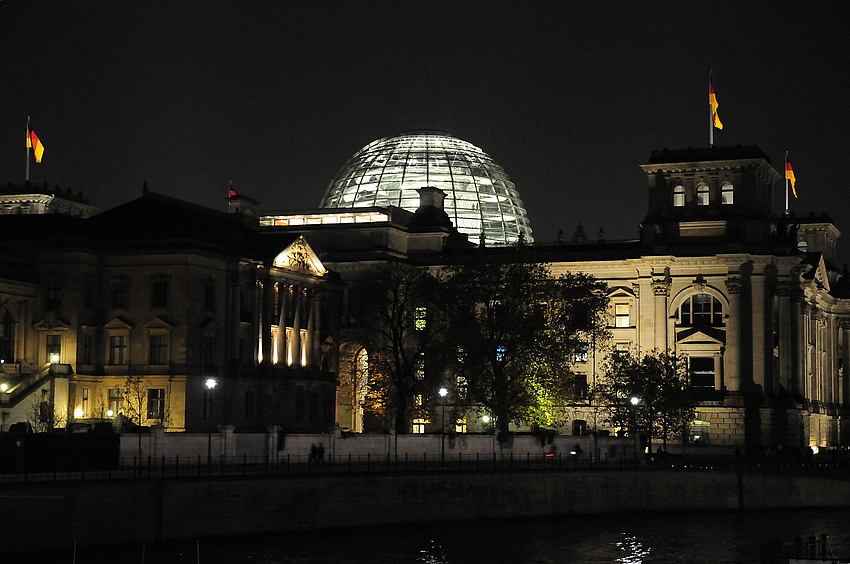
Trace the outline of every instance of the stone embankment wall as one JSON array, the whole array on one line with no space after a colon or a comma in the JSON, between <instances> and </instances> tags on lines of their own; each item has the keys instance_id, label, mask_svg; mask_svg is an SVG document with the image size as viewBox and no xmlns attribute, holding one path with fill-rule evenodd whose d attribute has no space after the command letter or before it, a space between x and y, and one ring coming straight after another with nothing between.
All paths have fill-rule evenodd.
<instances>
[{"instance_id":1,"label":"stone embankment wall","mask_svg":"<svg viewBox=\"0 0 850 564\"><path fill-rule=\"evenodd\" d=\"M6 485L0 488L0 510L12 523L29 524L18 527L1 542L0 552L15 553L70 547L76 541L80 546L175 540L268 532L457 520L511 518L630 512L672 512L738 510L742 501L744 509L850 508L850 481L779 475L743 475L741 482L737 473L672 472L653 470L630 471L520 472L383 475L361 474L184 479Z\"/></svg>"}]
</instances>

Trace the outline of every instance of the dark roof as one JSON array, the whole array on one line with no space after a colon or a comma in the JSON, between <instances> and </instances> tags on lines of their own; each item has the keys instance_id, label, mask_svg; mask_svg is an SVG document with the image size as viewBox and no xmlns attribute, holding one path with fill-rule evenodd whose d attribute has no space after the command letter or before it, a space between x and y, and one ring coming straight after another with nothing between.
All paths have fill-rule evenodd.
<instances>
[{"instance_id":1,"label":"dark roof","mask_svg":"<svg viewBox=\"0 0 850 564\"><path fill-rule=\"evenodd\" d=\"M721 147L695 148L689 147L683 150L670 150L666 148L659 151L653 151L648 164L699 162L725 160L756 159L762 159L770 163L769 157L756 145L744 146L739 144L733 147Z\"/></svg>"},{"instance_id":2,"label":"dark roof","mask_svg":"<svg viewBox=\"0 0 850 564\"><path fill-rule=\"evenodd\" d=\"M89 201L83 195L81 191L75 193L70 189L65 190L58 186L51 188L46 182L40 185L28 181L18 184L9 182L4 186L0 184L0 194L7 195L30 194L37 194L52 195L56 197L75 202L89 205Z\"/></svg>"}]
</instances>

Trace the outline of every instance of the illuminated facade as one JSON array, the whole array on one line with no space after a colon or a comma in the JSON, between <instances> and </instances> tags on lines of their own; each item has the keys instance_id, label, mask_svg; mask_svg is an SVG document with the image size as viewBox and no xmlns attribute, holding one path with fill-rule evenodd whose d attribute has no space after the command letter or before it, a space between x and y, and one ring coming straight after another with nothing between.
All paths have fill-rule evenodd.
<instances>
[{"instance_id":1,"label":"illuminated facade","mask_svg":"<svg viewBox=\"0 0 850 564\"><path fill-rule=\"evenodd\" d=\"M535 244L535 254L548 263L555 275L569 271L589 273L608 284L611 303L609 329L611 341L603 346L588 342L587 352L577 355L574 368L592 389L606 354L612 350L646 352L656 348L687 355L692 386L701 400L691 431L692 442L721 448L785 446L797 448L850 444L850 384L845 367L850 363L850 283L835 267L835 247L839 233L827 216L775 216L771 209L773 185L782 179L757 147L738 147L656 152L643 168L649 181L648 212L642 224L639 240ZM364 267L378 260L404 259L411 263L439 269L440 261L479 260L486 255L493 261L511 260L508 248L443 248L443 259L410 244L415 236L400 222L362 224L338 234L316 223L298 227L307 240L321 241L323 261L352 283L369 283L360 279ZM358 400L362 396L368 352L357 341L357 327L348 327L340 351L340 424L358 431L363 426ZM562 432L599 428L601 418L589 397L565 408ZM484 428L481 417L464 421L469 432ZM414 421L412 431L428 429L425 420ZM353 240L362 244L358 255Z\"/></svg>"},{"instance_id":2,"label":"illuminated facade","mask_svg":"<svg viewBox=\"0 0 850 564\"><path fill-rule=\"evenodd\" d=\"M348 208L394 206L413 212L419 207L418 188L435 187L446 193L445 210L456 228L475 242L483 240L487 245L515 244L522 237L527 244L533 241L527 214L516 188L500 166L479 148L465 141L438 132L417 132L377 140L365 146L346 163L328 187L320 205L324 208Z\"/></svg>"},{"instance_id":3,"label":"illuminated facade","mask_svg":"<svg viewBox=\"0 0 850 564\"><path fill-rule=\"evenodd\" d=\"M143 197L88 219L58 215L40 217L19 215L0 218L7 251L0 287L0 422L3 430L27 420L36 429L114 421L120 413L138 425L161 424L171 431L207 430L211 423L232 425L239 429L262 429L275 424L287 432L324 432L334 425L336 346L342 285L329 273L303 238L296 234L262 236L238 214L226 214L147 192ZM203 386L208 378L218 380L213 393Z\"/></svg>"},{"instance_id":4,"label":"illuminated facade","mask_svg":"<svg viewBox=\"0 0 850 564\"><path fill-rule=\"evenodd\" d=\"M4 431L17 421L63 417L69 422L93 422L120 410L129 377L140 377L143 423L165 421L172 430L206 429L210 423L203 383L209 376L220 379L213 410L215 422L249 428L279 423L286 432L320 432L336 426L365 432L363 402L368 385L369 355L348 312L346 286L369 285L368 268L383 261L401 261L431 269L468 260L515 261L513 245L479 245L481 223L467 235L454 227L456 204L435 168L423 169L432 152L395 154L380 141L363 148L331 186L320 211L258 213L250 197L230 197L230 215L151 194L89 219L59 215L37 217L18 214L0 217L3 259L0 282L0 416ZM556 273L584 271L607 283L611 302L608 344L588 343L573 366L591 390L608 351L672 350L688 356L691 384L702 400L692 430L692 442L720 447L821 447L850 444L850 283L834 264L838 231L827 216L775 216L771 210L773 185L782 179L757 147L736 147L656 152L643 167L648 179L648 209L637 240L564 242L534 245L535 255ZM383 189L366 177L366 161L374 172L395 166L416 172L415 205L399 186L393 203L370 199ZM591 396L564 407L561 433L604 428ZM503 242L517 241L526 222L524 212L494 219ZM487 413L458 422L457 432L483 430ZM430 138L464 145L446 136L419 134L395 139L428 144ZM416 419L411 432L430 431L433 419Z\"/></svg>"}]
</instances>

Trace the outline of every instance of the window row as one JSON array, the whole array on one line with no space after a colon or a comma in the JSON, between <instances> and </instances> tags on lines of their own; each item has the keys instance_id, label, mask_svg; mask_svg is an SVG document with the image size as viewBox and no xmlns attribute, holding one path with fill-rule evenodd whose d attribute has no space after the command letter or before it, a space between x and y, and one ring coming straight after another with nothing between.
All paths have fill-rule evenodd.
<instances>
[{"instance_id":1,"label":"window row","mask_svg":"<svg viewBox=\"0 0 850 564\"><path fill-rule=\"evenodd\" d=\"M710 187L705 183L701 183L696 186L695 200L697 206L708 206L710 203ZM720 196L720 201L722 205L732 205L734 202L734 185L729 182L725 182L721 185ZM685 191L685 187L681 184L674 186L673 193L673 207L684 207L686 202Z\"/></svg>"},{"instance_id":2,"label":"window row","mask_svg":"<svg viewBox=\"0 0 850 564\"><path fill-rule=\"evenodd\" d=\"M131 279L127 277L117 277L110 280L107 289L107 304L112 309L130 309ZM172 301L170 279L166 276L156 276L149 279L149 306L153 309L167 309ZM53 278L46 281L44 288L45 306L50 309L59 309L62 305L62 287L59 278ZM83 296L83 307L90 310L96 306L96 296L100 286L94 278L89 278L84 281ZM213 279L204 279L202 286L202 302L204 310L214 310L216 303L216 285Z\"/></svg>"}]
</instances>

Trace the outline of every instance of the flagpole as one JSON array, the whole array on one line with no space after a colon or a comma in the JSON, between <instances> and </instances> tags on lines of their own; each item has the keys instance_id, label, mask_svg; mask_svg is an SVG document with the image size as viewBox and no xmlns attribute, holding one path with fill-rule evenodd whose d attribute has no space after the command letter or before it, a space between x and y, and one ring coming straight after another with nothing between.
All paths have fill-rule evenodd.
<instances>
[{"instance_id":1,"label":"flagpole","mask_svg":"<svg viewBox=\"0 0 850 564\"><path fill-rule=\"evenodd\" d=\"M785 211L786 215L790 214L789 198L788 185L787 171L788 161L787 156L788 158L788 150L785 153L785 164L783 168L783 174L785 189Z\"/></svg>"},{"instance_id":2,"label":"flagpole","mask_svg":"<svg viewBox=\"0 0 850 564\"><path fill-rule=\"evenodd\" d=\"M713 109L710 102L709 105L709 115L710 147L714 147L714 136ZM709 75L709 99L711 100L712 75L713 69L711 69Z\"/></svg>"},{"instance_id":3,"label":"flagpole","mask_svg":"<svg viewBox=\"0 0 850 564\"><path fill-rule=\"evenodd\" d=\"M28 116L27 121L27 126L26 137L27 141L26 146L26 155L25 159L26 165L26 170L25 179L28 183L29 179L29 166L30 144L31 146L30 137L30 116Z\"/></svg>"}]
</instances>

